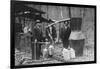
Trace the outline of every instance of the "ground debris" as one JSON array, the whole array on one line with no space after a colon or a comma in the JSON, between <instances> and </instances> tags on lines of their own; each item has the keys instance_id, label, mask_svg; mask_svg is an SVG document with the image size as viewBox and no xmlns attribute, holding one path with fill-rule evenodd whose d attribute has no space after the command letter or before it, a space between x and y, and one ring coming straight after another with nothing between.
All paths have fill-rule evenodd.
<instances>
[{"instance_id":1,"label":"ground debris","mask_svg":"<svg viewBox=\"0 0 100 69\"><path fill-rule=\"evenodd\" d=\"M84 49L83 56L79 56L75 58L67 60L68 61L64 60L64 59L62 55L63 46L62 48L59 44L58 46L55 46L54 50L54 54L52 58L49 58L45 60L41 59L37 61L32 60L31 57L31 53L21 52L17 50L17 52L15 54L15 64L18 65L22 65L20 64L25 65L33 65L46 64L50 64L61 63L74 62L79 62L90 61L94 61L94 47L88 46L84 46ZM22 63L21 64L21 62L22 62Z\"/></svg>"}]
</instances>

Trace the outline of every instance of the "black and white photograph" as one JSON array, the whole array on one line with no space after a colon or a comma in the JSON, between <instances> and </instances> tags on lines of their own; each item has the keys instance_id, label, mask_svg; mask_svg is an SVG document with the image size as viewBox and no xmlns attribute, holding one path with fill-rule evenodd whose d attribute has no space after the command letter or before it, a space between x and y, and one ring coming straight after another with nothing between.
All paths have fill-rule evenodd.
<instances>
[{"instance_id":1,"label":"black and white photograph","mask_svg":"<svg viewBox=\"0 0 100 69\"><path fill-rule=\"evenodd\" d=\"M96 43L95 32L96 26L96 6L88 5L75 5L71 4L55 3L38 2L32 1L31 2L27 1L13 1L11 0L11 66L16 68L25 67L23 68L31 66L32 67L46 66L64 65L76 64L96 63Z\"/></svg>"}]
</instances>

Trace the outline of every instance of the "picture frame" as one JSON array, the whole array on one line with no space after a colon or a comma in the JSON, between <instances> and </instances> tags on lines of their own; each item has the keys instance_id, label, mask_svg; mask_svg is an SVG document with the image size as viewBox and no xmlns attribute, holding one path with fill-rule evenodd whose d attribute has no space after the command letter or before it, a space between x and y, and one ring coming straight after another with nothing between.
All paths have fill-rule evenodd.
<instances>
[{"instance_id":1,"label":"picture frame","mask_svg":"<svg viewBox=\"0 0 100 69\"><path fill-rule=\"evenodd\" d=\"M39 67L56 66L68 65L72 65L87 64L96 63L96 14L97 16L96 11L96 6L94 5L88 5L74 4L54 3L44 2L28 1L13 1L11 0L10 9L11 9L10 13L11 17L10 16L11 21L11 25L10 23L11 28L10 31L11 31L10 35L11 39L10 37L11 41L10 39L11 45L10 49L11 55L10 55L11 57L11 68L22 68ZM21 22L21 23L25 24L26 23L29 21L30 21L31 18L33 18L35 22L37 21L37 23L44 22L48 22L50 21L52 23L60 23L64 21L67 21L66 18L71 18L71 20L70 21L75 24L73 24L69 25L71 26L71 30L73 31L74 30L79 30L77 31L82 30L85 34L85 43L83 41L83 44L90 44L89 47L88 46L86 47L87 49L87 53L89 49L90 50L91 47L90 46L92 46L92 50L91 52L93 53L92 56L93 57L92 60L90 60L91 56L86 53L84 58L83 56L80 58L77 56L75 57L80 59L78 60L76 59L75 58L75 62L73 58L72 61L68 61L64 62L62 60L58 60L62 62L60 62L59 63L57 59L53 60L56 62L57 60L57 63L50 63L52 62L48 63L40 64L34 64L34 62L35 62L36 63L41 62L39 61L38 60L38 58L36 54L38 53L39 55L40 53L36 52L35 56L34 56L31 61L28 62L32 62L31 63L27 64L21 64L23 63L16 65L16 61L14 60L16 60L15 56L16 52L15 53L17 41L22 42L20 40L16 40L20 38L18 37L19 38L15 37L20 35L16 33L16 32L21 33L20 27L18 24ZM82 47L81 51L78 51L77 51L79 47L77 47L76 48L77 44L79 45L82 46L82 41L77 42L77 43L78 44L72 42L75 42L73 41L68 42L70 43L72 48L75 49L75 55L78 55L80 54L78 53L85 49ZM74 37L77 37L74 39L78 39L79 37L79 35L78 37L74 31L73 33L71 32L70 38L71 40L73 39L73 34L75 33L75 35ZM80 23L81 22L76 19L75 18L79 17L77 18L81 17L82 19L82 26L80 26L80 24L78 24L78 22ZM25 60L21 61L25 63L27 60L27 59L26 57ZM29 14L31 12L33 13L30 15L26 15L28 13L29 10ZM28 9L27 7L23 7L23 5L28 5ZM81 39L81 36L83 40L83 36L84 35L80 36ZM43 18L40 18L40 17L41 16L45 17ZM87 57L87 54L89 57L90 58L85 58ZM61 25L57 25L56 27L60 26ZM41 15L39 16L35 16L35 15ZM23 26L24 28L27 24ZM21 21L21 20L25 20L22 22ZM77 24L74 23L76 21ZM59 36L61 35L57 35L57 37ZM24 34L21 34L21 35L22 36ZM89 38L94 37L91 39ZM35 61L33 61L34 60L36 60L38 61ZM36 13L36 14L34 15L34 13ZM41 19L39 20L36 19L40 19L39 18ZM38 52L40 50L39 48ZM15 18L18 17L20 18ZM29 20L27 19L30 18ZM82 28L84 29L79 29ZM32 39L31 42L32 44ZM22 49L23 50L24 46ZM83 51L81 54L82 55ZM40 12L38 13L36 12ZM22 14L26 14L24 15ZM32 14L33 16L31 16ZM31 24L30 26L32 26ZM81 34L83 34L82 32ZM28 42L27 40L26 42ZM45 62L44 60L43 62ZM33 10L34 9L36 10ZM40 11L41 10L43 11ZM89 24L91 25L88 25ZM17 26L18 25L18 28ZM91 35L92 34L94 35ZM39 57L40 59L40 56ZM84 60L85 59L87 60ZM83 61L80 61L81 60ZM76 46L75 45L76 44Z\"/></svg>"}]
</instances>

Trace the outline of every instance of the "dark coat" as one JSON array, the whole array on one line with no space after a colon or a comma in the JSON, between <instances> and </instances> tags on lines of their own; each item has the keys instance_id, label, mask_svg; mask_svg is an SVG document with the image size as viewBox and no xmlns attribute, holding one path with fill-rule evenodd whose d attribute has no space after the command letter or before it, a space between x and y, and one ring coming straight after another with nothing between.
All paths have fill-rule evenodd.
<instances>
[{"instance_id":1,"label":"dark coat","mask_svg":"<svg viewBox=\"0 0 100 69\"><path fill-rule=\"evenodd\" d=\"M69 43L69 40L68 40L70 36L71 32L71 28L69 26L67 29L63 28L61 28L60 33L60 37L62 41L63 45L63 46L67 48Z\"/></svg>"},{"instance_id":2,"label":"dark coat","mask_svg":"<svg viewBox=\"0 0 100 69\"><path fill-rule=\"evenodd\" d=\"M63 28L61 28L60 35L61 40L62 38L62 41L64 41L68 40L71 33L71 28L69 26L67 29Z\"/></svg>"},{"instance_id":3,"label":"dark coat","mask_svg":"<svg viewBox=\"0 0 100 69\"><path fill-rule=\"evenodd\" d=\"M42 32L40 28L35 27L34 30L34 38L38 40L37 41L41 42L43 37L42 36Z\"/></svg>"},{"instance_id":4,"label":"dark coat","mask_svg":"<svg viewBox=\"0 0 100 69\"><path fill-rule=\"evenodd\" d=\"M43 38L42 34L42 30L40 28L34 27L33 30L33 41L34 42L36 38L37 40L37 42L42 42ZM32 57L34 60L34 54L35 56L34 51L34 47L36 50L36 59L40 59L41 51L41 45L43 44L36 43L36 48L34 45L34 43L33 43L32 48Z\"/></svg>"},{"instance_id":5,"label":"dark coat","mask_svg":"<svg viewBox=\"0 0 100 69\"><path fill-rule=\"evenodd\" d=\"M54 26L52 26L52 29L50 33L50 28L48 28L46 29L46 36L50 40L52 39L49 37L49 34L51 34L52 37L54 41L54 38L56 38L57 37L57 34L56 34L56 28ZM52 32L52 33L51 33Z\"/></svg>"}]
</instances>

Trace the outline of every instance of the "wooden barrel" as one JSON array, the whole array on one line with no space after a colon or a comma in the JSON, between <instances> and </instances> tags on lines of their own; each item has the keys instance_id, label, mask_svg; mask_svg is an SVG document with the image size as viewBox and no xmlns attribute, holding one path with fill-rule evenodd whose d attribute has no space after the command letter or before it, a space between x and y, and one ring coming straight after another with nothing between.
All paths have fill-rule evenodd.
<instances>
[{"instance_id":1,"label":"wooden barrel","mask_svg":"<svg viewBox=\"0 0 100 69\"><path fill-rule=\"evenodd\" d=\"M83 51L85 43L85 37L83 33L81 32L83 31L72 31L69 39L69 43L71 47L75 50L75 55L78 56L82 56L83 55Z\"/></svg>"},{"instance_id":2,"label":"wooden barrel","mask_svg":"<svg viewBox=\"0 0 100 69\"><path fill-rule=\"evenodd\" d=\"M71 21L70 26L72 31L71 32L69 39L70 46L75 50L75 55L78 56L82 56L83 55L83 51L85 43L85 37L82 31L81 32L82 19L83 18L78 17L74 17L70 19L72 20Z\"/></svg>"}]
</instances>

